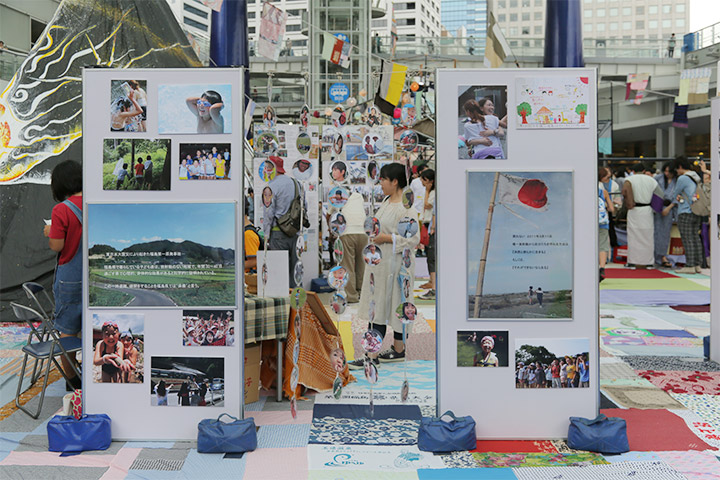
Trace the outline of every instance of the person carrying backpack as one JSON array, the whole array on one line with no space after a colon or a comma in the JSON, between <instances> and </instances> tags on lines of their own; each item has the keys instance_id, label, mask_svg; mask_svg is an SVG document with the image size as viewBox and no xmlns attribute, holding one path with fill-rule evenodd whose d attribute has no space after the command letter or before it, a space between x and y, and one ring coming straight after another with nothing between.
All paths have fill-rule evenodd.
<instances>
[{"instance_id":1,"label":"person carrying backpack","mask_svg":"<svg viewBox=\"0 0 720 480\"><path fill-rule=\"evenodd\" d=\"M263 219L263 229L266 235L269 250L288 250L289 265L288 266L290 287L298 286L294 279L294 268L299 259L296 250L297 236L301 230L300 219L302 215L304 227L309 227L307 208L303 187L299 182L287 176L284 167L282 158L275 156L271 156L267 159L274 163L276 168L276 177L267 184L272 192L272 197L269 206L264 206Z\"/></svg>"},{"instance_id":2,"label":"person carrying backpack","mask_svg":"<svg viewBox=\"0 0 720 480\"><path fill-rule=\"evenodd\" d=\"M694 213L692 208L700 182L700 176L692 170L690 162L686 157L679 157L673 163L673 167L677 174L677 178L673 203L664 209L668 211L674 207L678 207L678 217L677 221L686 258L685 267L677 270L677 273L693 274L700 273L703 254L703 250L699 235L702 221L702 217Z\"/></svg>"},{"instance_id":3,"label":"person carrying backpack","mask_svg":"<svg viewBox=\"0 0 720 480\"><path fill-rule=\"evenodd\" d=\"M245 201L244 230L244 267L245 273L256 273L257 269L257 257L258 251L264 250L264 241L256 227L253 225L248 216L248 213L250 202L246 196Z\"/></svg>"}]
</instances>

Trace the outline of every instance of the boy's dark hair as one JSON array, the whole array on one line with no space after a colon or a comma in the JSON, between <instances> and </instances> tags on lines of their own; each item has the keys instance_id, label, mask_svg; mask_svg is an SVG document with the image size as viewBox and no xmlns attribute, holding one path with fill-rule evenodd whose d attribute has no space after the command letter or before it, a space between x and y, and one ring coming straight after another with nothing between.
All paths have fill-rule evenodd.
<instances>
[{"instance_id":1,"label":"boy's dark hair","mask_svg":"<svg viewBox=\"0 0 720 480\"><path fill-rule=\"evenodd\" d=\"M398 188L402 189L407 186L407 180L405 170L405 166L399 163L389 163L382 167L380 171L380 178L384 178L391 181L396 180L398 181Z\"/></svg>"},{"instance_id":2,"label":"boy's dark hair","mask_svg":"<svg viewBox=\"0 0 720 480\"><path fill-rule=\"evenodd\" d=\"M152 159L151 155L147 155L146 160L152 160Z\"/></svg>"},{"instance_id":3,"label":"boy's dark hair","mask_svg":"<svg viewBox=\"0 0 720 480\"><path fill-rule=\"evenodd\" d=\"M138 157L137 159L137 163L139 164L143 162L142 157Z\"/></svg>"},{"instance_id":4,"label":"boy's dark hair","mask_svg":"<svg viewBox=\"0 0 720 480\"><path fill-rule=\"evenodd\" d=\"M62 202L74 194L82 191L83 186L82 179L82 168L80 164L71 160L67 160L58 164L53 170L51 176L51 189L54 199L58 202Z\"/></svg>"},{"instance_id":5,"label":"boy's dark hair","mask_svg":"<svg viewBox=\"0 0 720 480\"><path fill-rule=\"evenodd\" d=\"M629 168L635 173L641 173L645 171L646 169L645 165L641 162L638 162L634 164Z\"/></svg>"},{"instance_id":6,"label":"boy's dark hair","mask_svg":"<svg viewBox=\"0 0 720 480\"><path fill-rule=\"evenodd\" d=\"M211 104L222 103L223 101L221 95L217 92L212 90L208 90L203 93L202 97L205 97Z\"/></svg>"},{"instance_id":7,"label":"boy's dark hair","mask_svg":"<svg viewBox=\"0 0 720 480\"><path fill-rule=\"evenodd\" d=\"M126 163L123 164L123 169L127 169L128 168L128 164Z\"/></svg>"},{"instance_id":8,"label":"boy's dark hair","mask_svg":"<svg viewBox=\"0 0 720 480\"><path fill-rule=\"evenodd\" d=\"M691 170L692 168L691 162L689 161L687 157L683 156L680 156L675 159L672 164L672 169L676 171L679 167L684 169L685 170Z\"/></svg>"},{"instance_id":9,"label":"boy's dark hair","mask_svg":"<svg viewBox=\"0 0 720 480\"><path fill-rule=\"evenodd\" d=\"M421 163L418 165L416 170L418 175L420 175L424 170L428 168L427 164L425 163Z\"/></svg>"},{"instance_id":10,"label":"boy's dark hair","mask_svg":"<svg viewBox=\"0 0 720 480\"><path fill-rule=\"evenodd\" d=\"M336 161L332 166L332 170L337 169L343 172L345 172L347 171L347 167L345 163L341 161Z\"/></svg>"}]
</instances>

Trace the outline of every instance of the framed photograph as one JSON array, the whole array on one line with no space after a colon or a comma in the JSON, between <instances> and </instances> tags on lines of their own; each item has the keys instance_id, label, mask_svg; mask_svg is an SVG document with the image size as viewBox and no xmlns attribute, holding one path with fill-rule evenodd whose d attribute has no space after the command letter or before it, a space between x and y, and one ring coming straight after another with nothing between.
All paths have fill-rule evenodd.
<instances>
[{"instance_id":1,"label":"framed photograph","mask_svg":"<svg viewBox=\"0 0 720 480\"><path fill-rule=\"evenodd\" d=\"M507 106L507 85L477 86L458 86L458 159L507 159L507 135L508 131Z\"/></svg>"},{"instance_id":2,"label":"framed photograph","mask_svg":"<svg viewBox=\"0 0 720 480\"><path fill-rule=\"evenodd\" d=\"M590 343L588 338L538 338L526 339L520 338L515 340L515 377L516 388L551 388L556 389L589 388L590 370L591 370L589 353Z\"/></svg>"},{"instance_id":3,"label":"framed photograph","mask_svg":"<svg viewBox=\"0 0 720 480\"><path fill-rule=\"evenodd\" d=\"M234 312L229 310L183 310L183 346L233 346L235 343L235 331Z\"/></svg>"},{"instance_id":4,"label":"framed photograph","mask_svg":"<svg viewBox=\"0 0 720 480\"><path fill-rule=\"evenodd\" d=\"M227 143L222 143L218 144L180 144L179 149L179 157L178 180L229 180L231 177L231 144Z\"/></svg>"},{"instance_id":5,"label":"framed photograph","mask_svg":"<svg viewBox=\"0 0 720 480\"><path fill-rule=\"evenodd\" d=\"M467 310L469 319L507 319L570 320L573 316L573 172L486 172L470 171L467 175L467 289Z\"/></svg>"},{"instance_id":6,"label":"framed photograph","mask_svg":"<svg viewBox=\"0 0 720 480\"><path fill-rule=\"evenodd\" d=\"M235 229L236 215L234 203L146 203L142 204L88 204L89 307L162 307L197 306L234 307L236 303L235 266Z\"/></svg>"},{"instance_id":7,"label":"framed photograph","mask_svg":"<svg viewBox=\"0 0 720 480\"><path fill-rule=\"evenodd\" d=\"M208 406L221 407L225 406L225 359L221 357L172 357L152 356L151 361L151 406Z\"/></svg>"},{"instance_id":8,"label":"framed photograph","mask_svg":"<svg viewBox=\"0 0 720 480\"><path fill-rule=\"evenodd\" d=\"M232 133L232 88L231 84L211 85L203 85L184 84L180 85L158 85L158 130L160 134L215 134Z\"/></svg>"},{"instance_id":9,"label":"framed photograph","mask_svg":"<svg viewBox=\"0 0 720 480\"><path fill-rule=\"evenodd\" d=\"M146 80L111 80L110 109L110 132L137 132L139 133L147 131L147 107L148 101Z\"/></svg>"},{"instance_id":10,"label":"framed photograph","mask_svg":"<svg viewBox=\"0 0 720 480\"><path fill-rule=\"evenodd\" d=\"M164 191L170 190L170 171L165 167L170 165L171 145L171 139L132 139L110 138L103 141L103 190L141 190Z\"/></svg>"},{"instance_id":11,"label":"framed photograph","mask_svg":"<svg viewBox=\"0 0 720 480\"><path fill-rule=\"evenodd\" d=\"M477 331L459 330L457 333L457 367L509 367L509 331Z\"/></svg>"},{"instance_id":12,"label":"framed photograph","mask_svg":"<svg viewBox=\"0 0 720 480\"><path fill-rule=\"evenodd\" d=\"M144 314L122 314L108 313L93 314L93 329L92 333L93 357L92 377L94 383L144 383Z\"/></svg>"}]
</instances>

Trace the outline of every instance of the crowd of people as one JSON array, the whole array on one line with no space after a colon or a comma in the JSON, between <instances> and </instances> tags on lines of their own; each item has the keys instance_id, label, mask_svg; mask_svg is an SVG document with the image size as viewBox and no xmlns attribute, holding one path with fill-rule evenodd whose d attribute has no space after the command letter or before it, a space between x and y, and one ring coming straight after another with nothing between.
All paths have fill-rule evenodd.
<instances>
[{"instance_id":1,"label":"crowd of people","mask_svg":"<svg viewBox=\"0 0 720 480\"><path fill-rule=\"evenodd\" d=\"M703 161L692 162L685 157L680 157L664 164L658 173L653 166L639 162L627 168L620 168L612 172L607 167L600 167L598 171L599 183L598 187L599 219L600 280L604 280L604 267L611 254L611 248L619 245L618 235L620 225L625 221L627 234L627 266L634 268L672 268L676 263L670 258L678 254L669 252L672 224L677 224L683 246L684 266L677 269L676 273L689 274L700 273L702 268L707 266L707 253L703 247L702 234L702 224L708 222L708 217L693 212L693 205L702 197L709 198L711 173Z\"/></svg>"},{"instance_id":2,"label":"crowd of people","mask_svg":"<svg viewBox=\"0 0 720 480\"><path fill-rule=\"evenodd\" d=\"M566 356L563 358L556 358L549 363L533 362L528 362L527 365L523 362L516 363L516 388L589 388L589 365L583 354L575 356Z\"/></svg>"},{"instance_id":3,"label":"crowd of people","mask_svg":"<svg viewBox=\"0 0 720 480\"><path fill-rule=\"evenodd\" d=\"M211 395L210 401L207 400L208 392L212 392L212 388L207 378L203 380L196 377L189 380L181 382L176 392L172 393L178 397L177 406L202 406L213 405L216 397L221 399L223 395ZM158 406L168 406L168 395L171 394L171 389L175 389L178 385L171 383L166 383L165 380L161 380L153 386L153 392L156 396Z\"/></svg>"},{"instance_id":4,"label":"crowd of people","mask_svg":"<svg viewBox=\"0 0 720 480\"><path fill-rule=\"evenodd\" d=\"M183 337L183 346L230 346L234 345L234 335L235 335L232 311L229 311L224 314L220 313L216 317L215 313L210 313L208 318L203 318L202 313L197 316L189 316L184 318Z\"/></svg>"}]
</instances>

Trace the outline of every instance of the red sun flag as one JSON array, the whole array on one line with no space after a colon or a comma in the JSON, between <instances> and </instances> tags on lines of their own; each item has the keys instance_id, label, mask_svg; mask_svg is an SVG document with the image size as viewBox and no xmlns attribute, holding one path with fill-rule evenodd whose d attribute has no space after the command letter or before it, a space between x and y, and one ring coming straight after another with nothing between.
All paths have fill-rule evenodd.
<instances>
[{"instance_id":1,"label":"red sun flag","mask_svg":"<svg viewBox=\"0 0 720 480\"><path fill-rule=\"evenodd\" d=\"M507 174L501 174L498 181L497 202L507 205L521 205L530 209L544 211L548 201L547 196L548 188L542 180L534 179L529 179Z\"/></svg>"}]
</instances>

